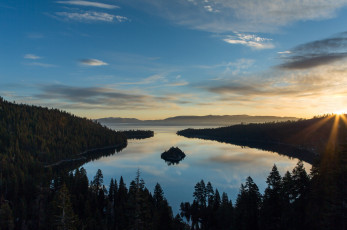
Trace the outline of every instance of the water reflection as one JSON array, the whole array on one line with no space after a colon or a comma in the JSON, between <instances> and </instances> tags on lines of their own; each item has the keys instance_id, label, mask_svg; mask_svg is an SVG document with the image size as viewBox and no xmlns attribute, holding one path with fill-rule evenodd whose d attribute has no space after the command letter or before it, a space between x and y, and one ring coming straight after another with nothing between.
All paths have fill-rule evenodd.
<instances>
[{"instance_id":1,"label":"water reflection","mask_svg":"<svg viewBox=\"0 0 347 230\"><path fill-rule=\"evenodd\" d=\"M119 153L90 162L84 165L87 171L89 177L91 180L99 168L103 171L104 177L104 182L107 186L111 178L116 178L118 181L120 176L123 176L127 185L134 179L137 169L140 169L142 178L144 179L148 188L153 190L156 183L160 183L169 202L176 214L179 210L179 204L183 201L192 201L192 196L195 184L202 179L206 182L211 181L212 185L221 192L227 192L234 202L241 183L244 183L247 176L251 176L257 184L262 192L266 186L266 178L270 172L273 164L276 164L282 176L287 170L291 171L295 166L298 160L289 158L272 152L249 148L244 148L235 145L206 140L194 139L189 139L175 134L177 131L188 127L144 127L147 129L154 130L155 134L153 138L138 140L130 140L127 147ZM161 154L172 146L178 146L183 149L187 156L184 160L178 164L168 166L166 162L160 159ZM118 130L137 129L138 127L111 127ZM305 162L305 168L308 170L312 167Z\"/></svg>"}]
</instances>

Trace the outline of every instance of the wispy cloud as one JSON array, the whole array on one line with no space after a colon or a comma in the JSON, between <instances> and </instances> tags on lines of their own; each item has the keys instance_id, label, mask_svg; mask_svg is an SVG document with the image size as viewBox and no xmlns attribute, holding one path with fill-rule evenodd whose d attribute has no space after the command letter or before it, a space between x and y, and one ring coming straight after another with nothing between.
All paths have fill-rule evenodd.
<instances>
[{"instance_id":1,"label":"wispy cloud","mask_svg":"<svg viewBox=\"0 0 347 230\"><path fill-rule=\"evenodd\" d=\"M292 52L290 51L282 51L278 52L278 54L290 54Z\"/></svg>"},{"instance_id":2,"label":"wispy cloud","mask_svg":"<svg viewBox=\"0 0 347 230\"><path fill-rule=\"evenodd\" d=\"M124 22L129 21L129 18L125 17L126 16L115 15L115 19L116 18L118 22Z\"/></svg>"},{"instance_id":3,"label":"wispy cloud","mask_svg":"<svg viewBox=\"0 0 347 230\"><path fill-rule=\"evenodd\" d=\"M335 16L339 9L347 5L346 0L305 0L301 1L287 0L269 0L265 1L245 0L210 0L206 1L196 0L178 0L174 1L160 0L136 0L126 3L153 13L155 13L176 23L197 29L213 32L230 32L234 31L251 32L272 32L283 26L289 25L295 22L311 20L319 20L331 18Z\"/></svg>"},{"instance_id":4,"label":"wispy cloud","mask_svg":"<svg viewBox=\"0 0 347 230\"><path fill-rule=\"evenodd\" d=\"M116 109L123 110L145 110L157 108L172 108L176 106L180 103L179 96L154 96L138 90L123 90L107 87L81 87L56 84L49 85L38 85L37 89L41 92L33 96L33 100L39 101L39 104L46 104L53 105L59 108L68 109L91 109L112 110Z\"/></svg>"},{"instance_id":5,"label":"wispy cloud","mask_svg":"<svg viewBox=\"0 0 347 230\"><path fill-rule=\"evenodd\" d=\"M255 35L245 34L239 33L235 33L235 36L231 35L225 36L227 37L222 40L230 44L238 44L242 45L247 46L254 49L269 49L274 48L274 45L271 43L272 39L259 37Z\"/></svg>"},{"instance_id":6,"label":"wispy cloud","mask_svg":"<svg viewBox=\"0 0 347 230\"><path fill-rule=\"evenodd\" d=\"M215 9L210 5L206 5L203 7L207 10L205 11L217 13L221 11Z\"/></svg>"},{"instance_id":7,"label":"wispy cloud","mask_svg":"<svg viewBox=\"0 0 347 230\"><path fill-rule=\"evenodd\" d=\"M236 75L240 75L247 73L247 70L254 64L254 60L252 59L241 58L233 62L224 62L219 64L211 65L201 65L197 66L197 68L206 69L213 69L215 70L222 69L222 74L228 76L226 77L230 77L230 74L235 76ZM221 77L223 76L213 77L214 80L223 78Z\"/></svg>"},{"instance_id":8,"label":"wispy cloud","mask_svg":"<svg viewBox=\"0 0 347 230\"><path fill-rule=\"evenodd\" d=\"M122 22L126 20L127 20L127 18L122 16L119 16L103 12L88 11L88 12L79 13L77 12L56 12L56 15L66 20L72 20L82 22L98 22L96 21L105 22L113 22L115 18L118 22Z\"/></svg>"},{"instance_id":9,"label":"wispy cloud","mask_svg":"<svg viewBox=\"0 0 347 230\"><path fill-rule=\"evenodd\" d=\"M185 86L189 84L188 82L184 81L178 81L180 82L175 82L164 85L167 86L172 87L181 86Z\"/></svg>"},{"instance_id":10,"label":"wispy cloud","mask_svg":"<svg viewBox=\"0 0 347 230\"><path fill-rule=\"evenodd\" d=\"M31 60L41 59L42 57L32 54L25 54L24 57L26 59L33 59Z\"/></svg>"},{"instance_id":11,"label":"wispy cloud","mask_svg":"<svg viewBox=\"0 0 347 230\"><path fill-rule=\"evenodd\" d=\"M281 59L283 62L279 67L283 69L307 69L323 65L327 65L343 59L347 58L347 32L341 33L329 38L315 41L303 44L295 47L289 51L286 51L287 56L282 56Z\"/></svg>"},{"instance_id":12,"label":"wispy cloud","mask_svg":"<svg viewBox=\"0 0 347 230\"><path fill-rule=\"evenodd\" d=\"M58 1L56 2L61 4L76 5L81 6L94 7L108 9L114 9L119 8L119 6L107 4L103 3L87 1L74 1L70 0L72 1Z\"/></svg>"},{"instance_id":13,"label":"wispy cloud","mask_svg":"<svg viewBox=\"0 0 347 230\"><path fill-rule=\"evenodd\" d=\"M347 96L347 66L345 62L341 61L328 65L322 65L311 69L294 71L286 71L282 69L273 68L265 72L254 75L250 74L245 76L229 79L225 79L203 83L199 87L205 89L213 95L217 95L214 101L215 105L223 103L225 107L232 106L237 106L248 110L253 109L257 110L260 109L274 112L277 111L285 112L298 111L311 114L320 112L335 111L330 108L335 107L339 104L344 104L344 100Z\"/></svg>"},{"instance_id":14,"label":"wispy cloud","mask_svg":"<svg viewBox=\"0 0 347 230\"><path fill-rule=\"evenodd\" d=\"M113 84L114 86L125 85L145 85L153 83L162 82L166 82L167 80L165 76L161 74L155 74L148 77L144 78L143 79L131 82L120 82Z\"/></svg>"},{"instance_id":15,"label":"wispy cloud","mask_svg":"<svg viewBox=\"0 0 347 230\"><path fill-rule=\"evenodd\" d=\"M81 61L80 59L80 64L88 66L102 66L107 65L109 64L105 62L97 59L82 59Z\"/></svg>"},{"instance_id":16,"label":"wispy cloud","mask_svg":"<svg viewBox=\"0 0 347 230\"><path fill-rule=\"evenodd\" d=\"M145 80L140 81L140 84L147 84L158 81L166 81L166 78L162 75L158 74L154 74L156 75L153 75L144 79Z\"/></svg>"}]
</instances>

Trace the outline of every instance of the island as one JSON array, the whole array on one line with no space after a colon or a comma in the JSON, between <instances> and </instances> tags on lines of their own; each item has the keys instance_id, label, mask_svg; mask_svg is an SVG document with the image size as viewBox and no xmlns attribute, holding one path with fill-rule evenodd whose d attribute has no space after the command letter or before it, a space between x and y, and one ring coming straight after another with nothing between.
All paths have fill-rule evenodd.
<instances>
[{"instance_id":1,"label":"island","mask_svg":"<svg viewBox=\"0 0 347 230\"><path fill-rule=\"evenodd\" d=\"M121 131L127 138L128 139L139 139L137 140L149 138L154 136L154 131L148 130L128 130L126 131Z\"/></svg>"},{"instance_id":2,"label":"island","mask_svg":"<svg viewBox=\"0 0 347 230\"><path fill-rule=\"evenodd\" d=\"M166 160L164 161L168 163L168 165L174 164L177 164L186 157L185 153L177 147L171 147L170 149L166 151L161 154L161 159Z\"/></svg>"}]
</instances>

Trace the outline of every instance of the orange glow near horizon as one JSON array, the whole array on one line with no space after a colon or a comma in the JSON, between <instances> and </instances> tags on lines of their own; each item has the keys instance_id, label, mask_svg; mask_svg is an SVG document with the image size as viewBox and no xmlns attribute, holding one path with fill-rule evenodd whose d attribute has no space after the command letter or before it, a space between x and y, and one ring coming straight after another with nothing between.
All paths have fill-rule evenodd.
<instances>
[{"instance_id":1,"label":"orange glow near horizon","mask_svg":"<svg viewBox=\"0 0 347 230\"><path fill-rule=\"evenodd\" d=\"M330 136L328 140L326 148L329 149L335 149L336 147L335 142L336 144L338 134L339 122L341 115L335 115L334 117L334 121L331 131Z\"/></svg>"},{"instance_id":2,"label":"orange glow near horizon","mask_svg":"<svg viewBox=\"0 0 347 230\"><path fill-rule=\"evenodd\" d=\"M326 123L331 119L334 117L332 116L328 116L326 117L314 124L306 128L299 133L300 134L295 135L295 137L291 137L292 140L297 139L301 139L306 137L310 135L315 132Z\"/></svg>"}]
</instances>

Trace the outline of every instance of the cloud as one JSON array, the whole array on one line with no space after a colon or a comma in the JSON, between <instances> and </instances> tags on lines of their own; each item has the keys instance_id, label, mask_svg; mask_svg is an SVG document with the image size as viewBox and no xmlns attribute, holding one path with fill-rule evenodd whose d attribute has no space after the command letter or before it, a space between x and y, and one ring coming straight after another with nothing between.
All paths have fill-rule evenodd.
<instances>
[{"instance_id":1,"label":"cloud","mask_svg":"<svg viewBox=\"0 0 347 230\"><path fill-rule=\"evenodd\" d=\"M290 51L282 51L278 52L278 54L290 54L292 52Z\"/></svg>"},{"instance_id":2,"label":"cloud","mask_svg":"<svg viewBox=\"0 0 347 230\"><path fill-rule=\"evenodd\" d=\"M107 4L97 2L85 1L74 1L70 0L72 1L58 1L56 2L61 4L76 5L81 6L94 7L108 9L114 9L119 8L119 6Z\"/></svg>"},{"instance_id":3,"label":"cloud","mask_svg":"<svg viewBox=\"0 0 347 230\"><path fill-rule=\"evenodd\" d=\"M33 59L31 60L41 59L42 57L32 54L25 54L24 57L26 59Z\"/></svg>"},{"instance_id":4,"label":"cloud","mask_svg":"<svg viewBox=\"0 0 347 230\"><path fill-rule=\"evenodd\" d=\"M189 83L185 81L181 81L179 82L175 82L164 85L167 86L172 87L181 86L185 86L189 84Z\"/></svg>"},{"instance_id":5,"label":"cloud","mask_svg":"<svg viewBox=\"0 0 347 230\"><path fill-rule=\"evenodd\" d=\"M259 37L255 35L251 35L239 33L236 33L235 36L230 35L226 36L227 37L222 40L230 44L238 44L247 46L254 49L270 49L274 48L274 46L271 42L272 39L265 38Z\"/></svg>"},{"instance_id":6,"label":"cloud","mask_svg":"<svg viewBox=\"0 0 347 230\"><path fill-rule=\"evenodd\" d=\"M214 80L219 80L224 78L225 77L229 78L230 74L235 76L237 75L241 75L246 74L248 69L253 66L255 60L251 59L242 58L232 62L224 62L219 64L211 65L202 65L196 66L197 68L204 69L210 69L216 71L219 69L223 70L222 75L212 78ZM212 75L216 75L215 73Z\"/></svg>"},{"instance_id":7,"label":"cloud","mask_svg":"<svg viewBox=\"0 0 347 230\"><path fill-rule=\"evenodd\" d=\"M65 11L63 12L56 12L54 17L58 18L59 19L63 19L68 21L89 22L115 22L113 21L121 22L130 21L127 17L119 15L116 15L104 12L92 11L86 11L73 8L74 9L70 9L70 12ZM55 3L73 5L88 7L93 7L105 9L114 9L119 8L118 6L114 5L96 2L79 0L70 0L66 1L58 1Z\"/></svg>"},{"instance_id":8,"label":"cloud","mask_svg":"<svg viewBox=\"0 0 347 230\"><path fill-rule=\"evenodd\" d=\"M159 74L155 74L148 77L138 81L132 82L121 82L114 84L115 86L120 85L145 85L153 83L160 81L161 82L165 82L168 80L163 75Z\"/></svg>"},{"instance_id":9,"label":"cloud","mask_svg":"<svg viewBox=\"0 0 347 230\"><path fill-rule=\"evenodd\" d=\"M162 81L166 81L166 79L163 75L157 74L151 76L147 78L145 78L142 82L141 80L141 84L147 84L158 81L158 80Z\"/></svg>"},{"instance_id":10,"label":"cloud","mask_svg":"<svg viewBox=\"0 0 347 230\"><path fill-rule=\"evenodd\" d=\"M217 13L221 11L215 9L210 5L206 5L203 7L207 10L205 11Z\"/></svg>"},{"instance_id":11,"label":"cloud","mask_svg":"<svg viewBox=\"0 0 347 230\"><path fill-rule=\"evenodd\" d=\"M328 65L323 65L308 69L302 70L292 71L274 68L262 73L252 74L227 79L205 82L196 87L206 89L211 94L210 98L214 98L215 107L223 105L226 109L229 106L233 108L243 108L248 111L253 110L256 112L260 110L276 113L276 111L281 113L285 112L289 114L298 114L299 110L301 114L313 114L326 113L330 111L336 111L336 108L345 107L345 99L347 96L347 63L341 60Z\"/></svg>"},{"instance_id":12,"label":"cloud","mask_svg":"<svg viewBox=\"0 0 347 230\"><path fill-rule=\"evenodd\" d=\"M56 12L56 16L57 15L67 20L72 20L82 22L91 22L95 21L108 22L113 22L113 20L116 16L116 15L100 12L89 11L89 12L80 13L72 12Z\"/></svg>"},{"instance_id":13,"label":"cloud","mask_svg":"<svg viewBox=\"0 0 347 230\"><path fill-rule=\"evenodd\" d=\"M177 24L183 25L192 28L212 32L225 33L234 31L247 32L272 32L277 30L281 27L297 22L312 20L321 20L335 17L339 9L347 5L347 0L304 0L300 1L292 0L269 0L265 1L247 0L211 0L207 1L197 0L178 0L174 1L160 0L139 0L129 1L123 0L122 3L131 5L136 8L147 11L152 14L156 14Z\"/></svg>"},{"instance_id":14,"label":"cloud","mask_svg":"<svg viewBox=\"0 0 347 230\"><path fill-rule=\"evenodd\" d=\"M281 68L284 69L307 69L324 65L326 65L345 59L347 56L347 33L345 32L329 38L315 41L303 44L295 47L289 51L286 52L287 56L282 56L281 59L284 62L278 66Z\"/></svg>"},{"instance_id":15,"label":"cloud","mask_svg":"<svg viewBox=\"0 0 347 230\"><path fill-rule=\"evenodd\" d=\"M80 60L80 62L82 65L91 66L101 66L108 65L108 63L102 61L97 59L82 59L84 60Z\"/></svg>"},{"instance_id":16,"label":"cloud","mask_svg":"<svg viewBox=\"0 0 347 230\"><path fill-rule=\"evenodd\" d=\"M327 65L346 58L347 57L347 53L333 53L331 54L316 54L318 55L312 54L311 55L307 54L306 56L293 56L290 58L288 58L287 62L283 63L278 67L285 69L306 69L315 67L323 65Z\"/></svg>"},{"instance_id":17,"label":"cloud","mask_svg":"<svg viewBox=\"0 0 347 230\"><path fill-rule=\"evenodd\" d=\"M178 104L177 99L180 96L153 96L137 90L121 90L108 87L81 87L56 84L49 85L38 85L37 88L41 92L33 96L34 100L40 101L37 104L53 106L66 109L89 109L112 110L116 109L123 110L144 110L160 108L173 108Z\"/></svg>"},{"instance_id":18,"label":"cloud","mask_svg":"<svg viewBox=\"0 0 347 230\"><path fill-rule=\"evenodd\" d=\"M279 57L282 63L263 72L254 74L230 75L223 72L216 76L216 80L202 83L196 87L204 89L211 93L211 97L215 97L214 103L229 106L236 106L254 110L265 109L272 112L281 110L281 113L295 111L305 111L310 114L318 113L326 113L329 111L336 111L336 108L345 107L345 99L347 96L347 64L346 60L347 56L347 33L344 32L325 39L314 41L299 45L289 50L281 52Z\"/></svg>"}]
</instances>

